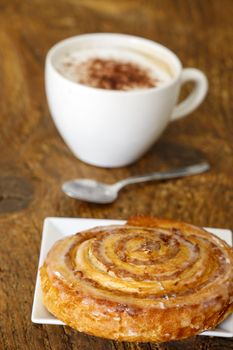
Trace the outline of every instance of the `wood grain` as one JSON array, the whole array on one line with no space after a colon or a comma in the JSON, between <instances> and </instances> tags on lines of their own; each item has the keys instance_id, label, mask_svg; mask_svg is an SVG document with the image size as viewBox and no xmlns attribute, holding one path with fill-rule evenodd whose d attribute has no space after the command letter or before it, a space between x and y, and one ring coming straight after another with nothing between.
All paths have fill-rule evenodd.
<instances>
[{"instance_id":1,"label":"wood grain","mask_svg":"<svg viewBox=\"0 0 233 350\"><path fill-rule=\"evenodd\" d=\"M17 1L0 0L0 143L0 229L0 350L42 349L49 350L104 349L108 350L203 349L233 349L233 340L198 336L184 341L162 344L133 344L112 342L78 333L67 327L33 325L30 319L43 221L46 216L58 216L126 219L130 214L143 213L180 219L200 225L233 229L233 186L232 175L233 161L232 74L233 62L232 31L233 4L231 0L186 0L157 0L139 1L121 0L116 1L100 0L59 0L55 2L46 0ZM194 66L206 72L210 86L208 97L199 109L187 118L171 124L158 142L146 156L130 167L109 170L92 167L81 162L73 156L56 131L49 114L44 91L43 71L46 52L56 42L66 37L87 32L120 32L143 36L162 43L178 54L185 66ZM191 163L200 157L208 159L212 166L211 171L202 175L173 181L130 186L121 191L119 199L113 205L95 205L69 199L60 192L60 185L64 180L74 177L90 177L110 183L127 176L170 167L177 165Z\"/></svg>"}]
</instances>

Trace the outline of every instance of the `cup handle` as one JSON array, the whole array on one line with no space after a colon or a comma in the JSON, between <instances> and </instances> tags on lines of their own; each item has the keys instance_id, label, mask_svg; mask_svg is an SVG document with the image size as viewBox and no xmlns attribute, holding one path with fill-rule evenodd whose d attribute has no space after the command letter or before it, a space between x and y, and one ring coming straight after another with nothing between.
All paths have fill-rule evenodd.
<instances>
[{"instance_id":1,"label":"cup handle","mask_svg":"<svg viewBox=\"0 0 233 350\"><path fill-rule=\"evenodd\" d=\"M204 99L206 95L208 88L208 82L206 77L204 73L197 69L193 68L187 68L182 70L181 77L181 86L187 82L192 80L195 84L194 88L187 98L183 101L178 104L174 109L171 117L171 121L173 121L181 118L185 116L195 110L201 103Z\"/></svg>"}]
</instances>

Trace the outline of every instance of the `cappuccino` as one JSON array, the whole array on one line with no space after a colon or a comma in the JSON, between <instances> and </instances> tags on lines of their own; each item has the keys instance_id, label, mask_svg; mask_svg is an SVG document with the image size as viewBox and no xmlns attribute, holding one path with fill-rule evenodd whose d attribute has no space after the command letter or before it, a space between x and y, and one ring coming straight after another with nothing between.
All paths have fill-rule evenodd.
<instances>
[{"instance_id":1,"label":"cappuccino","mask_svg":"<svg viewBox=\"0 0 233 350\"><path fill-rule=\"evenodd\" d=\"M68 79L77 83L91 87L102 89L127 91L132 90L138 90L152 88L160 86L172 79L171 73L164 63L154 57L148 56L138 51L124 48L82 48L68 52L63 53L56 63L55 66L58 72Z\"/></svg>"},{"instance_id":2,"label":"cappuccino","mask_svg":"<svg viewBox=\"0 0 233 350\"><path fill-rule=\"evenodd\" d=\"M159 137L170 121L180 118L192 112L200 105L206 94L208 85L205 75L197 69L183 69L180 61L175 54L162 45L143 38L120 34L102 33L95 33L81 35L62 41L51 48L46 57L45 78L45 84L49 107L56 126L70 149L80 159L90 164L103 167L120 167L125 166L135 161L145 153ZM194 82L194 88L185 100L177 104L182 85L189 81Z\"/></svg>"}]
</instances>

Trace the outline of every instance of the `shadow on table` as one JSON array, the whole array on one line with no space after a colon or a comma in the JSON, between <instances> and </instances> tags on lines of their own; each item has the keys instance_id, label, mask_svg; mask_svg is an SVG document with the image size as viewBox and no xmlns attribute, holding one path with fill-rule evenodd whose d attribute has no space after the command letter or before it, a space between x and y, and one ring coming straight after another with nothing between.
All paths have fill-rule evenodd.
<instances>
[{"instance_id":1,"label":"shadow on table","mask_svg":"<svg viewBox=\"0 0 233 350\"><path fill-rule=\"evenodd\" d=\"M128 170L134 172L134 169L138 174L142 168L142 172L150 172L163 170L177 167L181 167L191 165L199 162L205 160L205 156L203 152L188 145L184 145L176 143L162 141L155 144L147 154L146 154L139 160L135 163L130 166Z\"/></svg>"}]
</instances>

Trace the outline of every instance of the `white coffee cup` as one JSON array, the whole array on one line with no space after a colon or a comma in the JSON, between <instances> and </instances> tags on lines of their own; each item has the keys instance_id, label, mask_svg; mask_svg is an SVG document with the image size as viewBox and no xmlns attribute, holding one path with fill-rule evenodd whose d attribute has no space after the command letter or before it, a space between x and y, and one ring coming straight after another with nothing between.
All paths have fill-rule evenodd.
<instances>
[{"instance_id":1,"label":"white coffee cup","mask_svg":"<svg viewBox=\"0 0 233 350\"><path fill-rule=\"evenodd\" d=\"M175 54L165 47L157 43L143 38L123 34L98 33L75 36L60 42L51 48L47 54L45 79L47 98L52 117L62 137L75 156L87 163L102 167L118 167L127 165L135 161L149 149L165 129L169 122L183 117L195 110L201 103L206 95L208 87L207 77L199 70L194 68L182 68L181 62ZM120 91L95 88L74 82L64 77L55 67L58 59L66 52L85 47L93 47L98 48L99 45L108 47L121 48L123 47L139 51L143 54L157 57L168 66L172 73L172 78L161 86L140 90ZM190 80L196 84L189 96L176 106L181 86Z\"/></svg>"}]
</instances>

